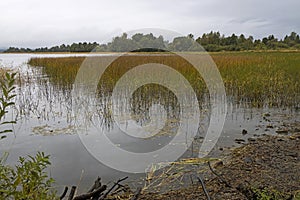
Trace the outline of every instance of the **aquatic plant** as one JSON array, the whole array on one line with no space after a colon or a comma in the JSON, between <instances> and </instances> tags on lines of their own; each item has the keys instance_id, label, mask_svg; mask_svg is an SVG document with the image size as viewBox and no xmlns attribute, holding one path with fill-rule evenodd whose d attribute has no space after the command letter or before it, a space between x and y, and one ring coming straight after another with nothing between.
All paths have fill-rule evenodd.
<instances>
[{"instance_id":1,"label":"aquatic plant","mask_svg":"<svg viewBox=\"0 0 300 200\"><path fill-rule=\"evenodd\" d=\"M233 104L245 104L254 107L299 107L300 97L300 52L236 52L232 53L228 52L222 53L212 53L211 56L215 62L219 69L225 85L228 98ZM171 66L182 74L190 83L196 92L198 99L207 96L207 89L205 83L200 75L186 62L182 59L173 55L167 56L160 54L150 55L130 55L121 57L107 68L100 81L98 87L101 92L106 92L111 93L114 85L122 75L135 66L152 62L160 63ZM29 65L41 67L43 73L49 77L52 84L60 88L71 89L75 79L78 70L85 57L70 57L66 58L30 58Z\"/></svg>"}]
</instances>

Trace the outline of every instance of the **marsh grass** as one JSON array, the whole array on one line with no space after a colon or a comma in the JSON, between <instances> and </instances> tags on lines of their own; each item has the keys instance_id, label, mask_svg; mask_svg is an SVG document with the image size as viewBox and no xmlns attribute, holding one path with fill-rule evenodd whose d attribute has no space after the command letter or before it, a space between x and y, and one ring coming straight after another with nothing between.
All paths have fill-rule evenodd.
<instances>
[{"instance_id":1,"label":"marsh grass","mask_svg":"<svg viewBox=\"0 0 300 200\"><path fill-rule=\"evenodd\" d=\"M63 57L59 58L33 58L29 60L28 64L29 64L33 66L42 67L42 72L50 78L50 82L56 86L62 86L67 87L71 85L74 81L79 68L81 64L84 60L86 58L82 57Z\"/></svg>"},{"instance_id":2,"label":"marsh grass","mask_svg":"<svg viewBox=\"0 0 300 200\"><path fill-rule=\"evenodd\" d=\"M111 105L111 94L118 80L128 71L139 65L153 63L164 64L168 66L171 66L182 74L191 84L199 98L202 98L207 93L204 82L197 72L189 63L178 56L155 54L151 56L147 55L126 55L118 58L107 67L99 82L97 96L99 99L97 110L100 118L102 118L107 129L111 129L112 119L112 108L107 105ZM139 124L147 124L149 121L149 111L153 103L163 105L168 112L167 113L169 121L174 118L178 118L180 110L176 99L169 89L163 88L159 85L155 84L149 84L144 86L133 94L133 98L131 99L132 115ZM30 65L35 66L42 71L42 73L49 77L50 82L61 91L70 91L75 80L79 68L85 57L74 57L72 58L32 58L29 62ZM89 64L94 64L105 58L93 57L89 57L88 60ZM147 76L147 74L141 74L141 78ZM127 90L126 86L123 90Z\"/></svg>"},{"instance_id":3,"label":"marsh grass","mask_svg":"<svg viewBox=\"0 0 300 200\"><path fill-rule=\"evenodd\" d=\"M300 84L299 80L300 74L300 53L294 52L253 52L251 53L227 53L213 54L212 56L218 67L222 76L227 92L227 94L232 95L237 102L247 102L256 107L266 106L271 107L298 106L300 91Z\"/></svg>"},{"instance_id":4,"label":"marsh grass","mask_svg":"<svg viewBox=\"0 0 300 200\"><path fill-rule=\"evenodd\" d=\"M253 107L299 107L300 97L300 52L236 52L234 53L215 53L211 54L212 57L219 69L225 85L227 94L231 102L237 104L241 103L248 104ZM112 92L115 84L124 73L136 66L150 62L163 64L171 66L182 74L191 84L199 99L207 96L207 88L202 78L192 66L178 56L170 55L166 60L165 56L158 54L154 56L141 55L137 56L132 55L120 57L109 66L101 78L98 86L100 94L106 95ZM41 68L44 74L50 78L50 82L60 88L66 88L71 89L75 79L77 72L85 57L69 57L65 58L34 58L30 59L29 64Z\"/></svg>"}]
</instances>

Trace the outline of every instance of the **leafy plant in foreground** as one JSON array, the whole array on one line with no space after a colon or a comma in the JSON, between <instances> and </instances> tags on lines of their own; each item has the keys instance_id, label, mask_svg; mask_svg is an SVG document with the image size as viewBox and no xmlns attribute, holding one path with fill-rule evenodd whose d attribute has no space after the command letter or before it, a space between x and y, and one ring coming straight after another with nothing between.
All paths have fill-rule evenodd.
<instances>
[{"instance_id":1,"label":"leafy plant in foreground","mask_svg":"<svg viewBox=\"0 0 300 200\"><path fill-rule=\"evenodd\" d=\"M44 200L57 199L56 193L52 188L52 184L55 180L49 177L45 171L48 165L50 165L49 159L49 155L45 156L44 153L38 152L35 157L29 156L27 157L29 158L19 157L19 163L14 167L12 167L6 164L5 163L8 153L5 153L0 159L0 200L20 199L33 200L42 199ZM12 94L15 88L14 86L15 78L15 73L10 74L6 72L4 79L0 81L1 87L1 91L2 95L0 99L0 126L5 124L12 123L16 123L16 121L3 121L3 120L7 112L7 108L14 105L13 99L16 95ZM13 131L5 129L4 131L0 131L0 135L1 134ZM6 138L3 135L0 139Z\"/></svg>"},{"instance_id":2,"label":"leafy plant in foreground","mask_svg":"<svg viewBox=\"0 0 300 200\"><path fill-rule=\"evenodd\" d=\"M49 160L49 155L45 156L44 153L38 152L36 157L28 156L28 158L20 157L18 163L15 167L15 169L7 165L3 165L4 159L0 160L0 199L26 199L30 200L39 199L48 200L56 199L56 193L52 190L52 186L51 186L55 179L49 178L45 170L50 163Z\"/></svg>"},{"instance_id":3,"label":"leafy plant in foreground","mask_svg":"<svg viewBox=\"0 0 300 200\"><path fill-rule=\"evenodd\" d=\"M15 103L11 100L17 95L13 94L12 94L15 88L15 85L14 87L16 73L7 73L9 72L5 73L4 80L0 80L1 90L2 96L1 94L0 101L0 125L2 125L11 123L13 124L17 122L15 121L3 121L5 115L8 111L7 112L8 107L15 105ZM12 132L12 130L10 129L6 129L4 130L0 130L0 139L2 139L6 137L6 136L2 134Z\"/></svg>"}]
</instances>

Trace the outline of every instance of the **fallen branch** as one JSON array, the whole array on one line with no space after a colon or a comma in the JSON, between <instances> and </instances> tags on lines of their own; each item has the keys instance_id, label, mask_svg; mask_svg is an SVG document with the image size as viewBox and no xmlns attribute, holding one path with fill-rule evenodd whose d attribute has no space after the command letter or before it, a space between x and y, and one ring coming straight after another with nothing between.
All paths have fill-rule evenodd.
<instances>
[{"instance_id":1,"label":"fallen branch","mask_svg":"<svg viewBox=\"0 0 300 200\"><path fill-rule=\"evenodd\" d=\"M101 186L101 179L99 176L95 181L91 188L87 191L88 193L93 192L93 191Z\"/></svg>"},{"instance_id":2,"label":"fallen branch","mask_svg":"<svg viewBox=\"0 0 300 200\"><path fill-rule=\"evenodd\" d=\"M73 198L75 194L76 190L76 186L72 186L69 196L68 200L73 200Z\"/></svg>"},{"instance_id":3,"label":"fallen branch","mask_svg":"<svg viewBox=\"0 0 300 200\"><path fill-rule=\"evenodd\" d=\"M89 198L96 196L94 195L98 195L100 194L104 191L105 191L107 187L106 185L103 185L101 186L97 189L92 192L91 192L84 194L79 195L74 198L73 200L82 200L91 199Z\"/></svg>"},{"instance_id":4,"label":"fallen branch","mask_svg":"<svg viewBox=\"0 0 300 200\"><path fill-rule=\"evenodd\" d=\"M126 191L124 190L129 189L127 188L123 185L121 184L116 185L119 186L111 192L111 195L114 195L120 192L120 190L123 191L121 190Z\"/></svg>"},{"instance_id":5,"label":"fallen branch","mask_svg":"<svg viewBox=\"0 0 300 200\"><path fill-rule=\"evenodd\" d=\"M129 176L125 177L121 179L118 180L105 194L104 192L104 195L100 196L102 197L98 199L100 200L104 200L111 191L118 185L119 185L119 183L127 179L128 177Z\"/></svg>"},{"instance_id":6,"label":"fallen branch","mask_svg":"<svg viewBox=\"0 0 300 200\"><path fill-rule=\"evenodd\" d=\"M209 161L208 160L208 164L209 168L213 174L214 174L218 177L221 182L222 183L223 183L228 187L232 188L236 190L242 194L248 199L253 199L249 197L249 195L250 197L252 192L246 191L248 190L244 188L247 188L243 185L239 185L238 187L234 187L229 184L224 178L213 170Z\"/></svg>"},{"instance_id":7,"label":"fallen branch","mask_svg":"<svg viewBox=\"0 0 300 200\"><path fill-rule=\"evenodd\" d=\"M218 177L220 181L226 185L228 187L232 188L232 186L220 175L213 170L209 161L208 160L208 164L209 168L213 174L214 174Z\"/></svg>"},{"instance_id":8,"label":"fallen branch","mask_svg":"<svg viewBox=\"0 0 300 200\"><path fill-rule=\"evenodd\" d=\"M60 195L60 200L62 200L66 195L68 191L68 187L66 186L64 189L64 190L61 196Z\"/></svg>"},{"instance_id":9,"label":"fallen branch","mask_svg":"<svg viewBox=\"0 0 300 200\"><path fill-rule=\"evenodd\" d=\"M207 199L207 200L211 200L211 199L206 189L204 182L201 177L196 176L198 177L197 178L200 183L202 187L202 189L204 192Z\"/></svg>"}]
</instances>

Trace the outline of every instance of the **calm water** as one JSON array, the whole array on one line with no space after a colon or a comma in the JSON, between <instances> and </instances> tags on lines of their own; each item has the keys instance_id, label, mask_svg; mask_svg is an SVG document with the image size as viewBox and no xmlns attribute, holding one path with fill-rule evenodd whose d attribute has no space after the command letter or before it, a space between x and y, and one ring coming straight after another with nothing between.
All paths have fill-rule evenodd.
<instances>
[{"instance_id":1,"label":"calm water","mask_svg":"<svg viewBox=\"0 0 300 200\"><path fill-rule=\"evenodd\" d=\"M65 185L75 185L80 182L81 190L89 187L97 176L101 176L104 182L112 181L124 176L130 176L130 180L135 180L140 177L144 177L144 174L130 174L117 171L106 166L99 162L87 150L77 133L76 128L78 122L72 110L73 109L71 92L56 87L51 84L48 77L40 71L27 65L27 61L32 57L54 57L77 56L87 56L90 54L0 54L0 65L9 68L19 71L23 83L17 89L16 108L10 111L8 118L17 118L18 122L14 127L14 134L7 134L8 137L0 142L0 152L9 151L8 163L16 163L19 156L33 155L39 150L51 155L52 166L49 169L52 177L56 179L59 191ZM147 101L140 104L135 102L139 97L137 92L137 98L130 103L136 110L135 115L137 123L141 125L149 124L150 116L156 116L157 121L164 120L159 117L164 117L168 119L168 125L163 127L168 134L161 134L149 140L143 140L130 137L120 133L123 132L116 126L111 118L103 116L108 100L104 98L98 104L99 112L95 112L99 120L96 126L90 125L87 131L91 135L90 139L93 140L93 134L102 131L109 133L109 137L114 143L127 150L138 153L148 152L154 149L158 149L168 143L177 129L176 119L179 112L177 103L158 100L162 107L167 108L167 113L163 112L161 107L149 108ZM288 123L300 121L300 113L286 109L255 109L244 105L242 106L229 102L227 115L224 127L220 138L211 155L218 156L220 152L220 147L230 147L237 144L233 140L237 138L246 140L254 135L271 134L275 134L275 129L265 129L271 122L274 127L280 127L284 122ZM210 109L204 101L201 111L200 128L197 136L201 141L203 134L207 129L210 113ZM195 156L195 152L187 151L184 156ZM270 113L269 121L265 120L263 113ZM242 135L243 128L247 130L248 134ZM146 113L143 108L148 109ZM193 123L189 126L193 127Z\"/></svg>"}]
</instances>

